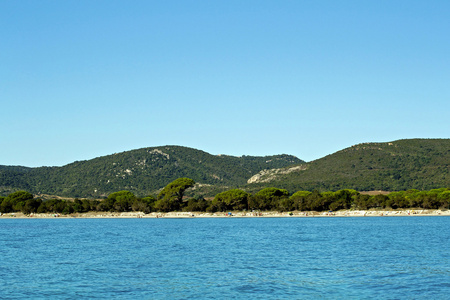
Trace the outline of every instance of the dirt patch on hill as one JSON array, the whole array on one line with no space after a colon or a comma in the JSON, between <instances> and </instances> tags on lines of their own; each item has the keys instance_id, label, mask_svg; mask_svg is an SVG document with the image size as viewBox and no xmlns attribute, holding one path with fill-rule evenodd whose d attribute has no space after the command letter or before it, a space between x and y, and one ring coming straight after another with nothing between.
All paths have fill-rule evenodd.
<instances>
[{"instance_id":1,"label":"dirt patch on hill","mask_svg":"<svg viewBox=\"0 0 450 300\"><path fill-rule=\"evenodd\" d=\"M380 195L378 194L387 195L391 193L392 192L386 191L361 191L360 194L369 195Z\"/></svg>"}]
</instances>

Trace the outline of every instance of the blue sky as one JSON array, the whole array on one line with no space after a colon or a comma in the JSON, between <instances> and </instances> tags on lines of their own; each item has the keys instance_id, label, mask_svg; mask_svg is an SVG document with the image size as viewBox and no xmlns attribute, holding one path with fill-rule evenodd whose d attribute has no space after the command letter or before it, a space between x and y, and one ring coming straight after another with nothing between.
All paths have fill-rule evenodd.
<instances>
[{"instance_id":1,"label":"blue sky","mask_svg":"<svg viewBox=\"0 0 450 300\"><path fill-rule=\"evenodd\" d=\"M450 138L450 1L442 1L110 1L24 1L0 0L0 97L2 112L0 120L0 165L55 166L138 148L167 145L181 145L203 150L212 154L253 155L291 154L307 161L317 159L354 144L365 142L384 142L406 138Z\"/></svg>"}]
</instances>

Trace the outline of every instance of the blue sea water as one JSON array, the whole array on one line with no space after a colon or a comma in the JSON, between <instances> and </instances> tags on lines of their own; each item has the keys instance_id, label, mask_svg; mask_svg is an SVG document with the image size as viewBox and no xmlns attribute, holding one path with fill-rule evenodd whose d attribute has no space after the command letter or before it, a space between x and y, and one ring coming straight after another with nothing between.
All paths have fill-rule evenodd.
<instances>
[{"instance_id":1,"label":"blue sea water","mask_svg":"<svg viewBox=\"0 0 450 300\"><path fill-rule=\"evenodd\" d=\"M246 299L450 299L450 293L450 217L361 217L357 218L304 218L142 219L0 219L0 299L76 299L80 298L147 299Z\"/></svg>"}]
</instances>

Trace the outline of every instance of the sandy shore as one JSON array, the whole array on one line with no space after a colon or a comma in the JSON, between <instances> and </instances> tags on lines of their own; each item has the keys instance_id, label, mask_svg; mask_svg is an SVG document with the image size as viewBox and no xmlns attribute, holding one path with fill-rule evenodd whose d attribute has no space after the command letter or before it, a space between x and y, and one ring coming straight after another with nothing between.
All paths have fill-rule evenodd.
<instances>
[{"instance_id":1,"label":"sandy shore","mask_svg":"<svg viewBox=\"0 0 450 300\"><path fill-rule=\"evenodd\" d=\"M286 217L375 217L390 217L401 216L405 217L422 216L450 216L450 210L435 210L413 209L407 210L342 210L334 212L297 212L299 211L291 212L234 212L228 213L182 212L156 213L145 214L140 212L99 212L77 213L67 215L61 214L37 214L25 215L22 213L7 213L0 216L1 219L17 218L243 218Z\"/></svg>"}]
</instances>

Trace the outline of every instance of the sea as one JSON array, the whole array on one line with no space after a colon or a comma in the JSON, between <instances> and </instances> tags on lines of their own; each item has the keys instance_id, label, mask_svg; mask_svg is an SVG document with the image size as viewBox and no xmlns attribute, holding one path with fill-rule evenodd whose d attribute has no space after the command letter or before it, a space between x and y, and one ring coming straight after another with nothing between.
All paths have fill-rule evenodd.
<instances>
[{"instance_id":1,"label":"sea","mask_svg":"<svg viewBox=\"0 0 450 300\"><path fill-rule=\"evenodd\" d=\"M450 299L450 217L415 217L362 217L252 218L112 219L55 218L51 219L0 219L0 299L249 299Z\"/></svg>"}]
</instances>

